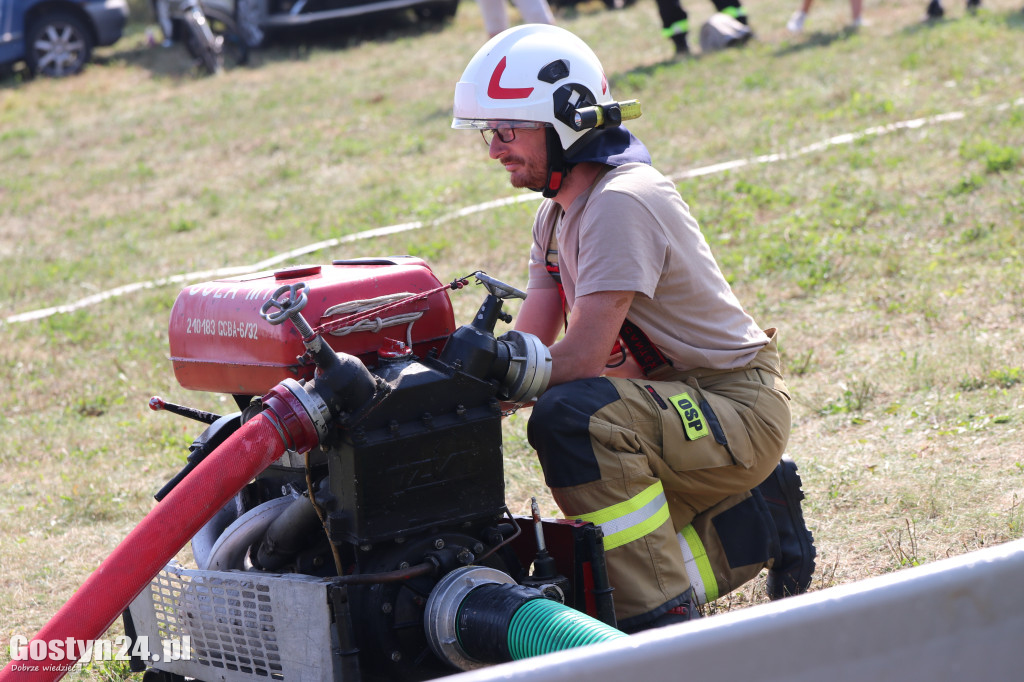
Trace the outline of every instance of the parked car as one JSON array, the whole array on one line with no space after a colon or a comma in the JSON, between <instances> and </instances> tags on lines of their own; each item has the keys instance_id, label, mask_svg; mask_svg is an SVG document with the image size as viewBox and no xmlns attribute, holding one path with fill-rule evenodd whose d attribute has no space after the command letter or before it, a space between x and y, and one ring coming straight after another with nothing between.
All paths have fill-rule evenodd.
<instances>
[{"instance_id":1,"label":"parked car","mask_svg":"<svg viewBox=\"0 0 1024 682\"><path fill-rule=\"evenodd\" d=\"M325 22L342 20L358 16L411 8L419 19L425 21L443 21L454 17L457 11L459 0L199 0L206 11L218 11L233 17L246 43L252 47L261 46L268 32L305 26Z\"/></svg>"},{"instance_id":2,"label":"parked car","mask_svg":"<svg viewBox=\"0 0 1024 682\"><path fill-rule=\"evenodd\" d=\"M90 60L95 47L111 45L121 38L129 13L127 0L0 0L0 65L8 67L23 60L33 75L60 77L79 73Z\"/></svg>"}]
</instances>

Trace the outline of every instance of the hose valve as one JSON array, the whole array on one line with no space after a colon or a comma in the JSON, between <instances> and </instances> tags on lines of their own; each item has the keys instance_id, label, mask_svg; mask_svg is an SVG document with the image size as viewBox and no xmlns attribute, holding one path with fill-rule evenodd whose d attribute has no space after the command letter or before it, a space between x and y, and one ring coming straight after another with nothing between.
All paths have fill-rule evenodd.
<instances>
[{"instance_id":1,"label":"hose valve","mask_svg":"<svg viewBox=\"0 0 1024 682\"><path fill-rule=\"evenodd\" d=\"M284 285L278 288L268 300L261 306L260 316L272 325L279 325L290 319L302 338L303 344L314 354L319 352L322 346L322 339L310 326L301 313L308 303L308 286L304 281L288 285ZM287 298L281 298L285 293L289 294ZM271 312L276 308L276 312Z\"/></svg>"},{"instance_id":2,"label":"hose valve","mask_svg":"<svg viewBox=\"0 0 1024 682\"><path fill-rule=\"evenodd\" d=\"M354 356L336 353L308 323L301 314L308 301L308 285L303 281L279 287L261 307L260 316L272 325L279 325L290 319L318 370L318 374L312 382L301 384L293 379L286 379L272 389L268 396L280 400L289 405L292 411L304 413L309 419L302 420L308 438L314 434L321 444L325 441L331 421L368 405L378 392L377 382L366 367Z\"/></svg>"}]
</instances>

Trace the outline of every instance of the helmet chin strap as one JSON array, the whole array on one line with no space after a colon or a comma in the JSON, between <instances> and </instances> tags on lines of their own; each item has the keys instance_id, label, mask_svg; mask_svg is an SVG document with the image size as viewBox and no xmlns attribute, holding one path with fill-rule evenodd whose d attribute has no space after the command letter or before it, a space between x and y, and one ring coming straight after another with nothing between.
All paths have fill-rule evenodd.
<instances>
[{"instance_id":1,"label":"helmet chin strap","mask_svg":"<svg viewBox=\"0 0 1024 682\"><path fill-rule=\"evenodd\" d=\"M552 198L556 196L562 185L565 178L573 166L566 163L560 139L553 127L545 128L546 136L548 171L546 182L544 188L530 188L536 191L541 191L544 198Z\"/></svg>"}]
</instances>

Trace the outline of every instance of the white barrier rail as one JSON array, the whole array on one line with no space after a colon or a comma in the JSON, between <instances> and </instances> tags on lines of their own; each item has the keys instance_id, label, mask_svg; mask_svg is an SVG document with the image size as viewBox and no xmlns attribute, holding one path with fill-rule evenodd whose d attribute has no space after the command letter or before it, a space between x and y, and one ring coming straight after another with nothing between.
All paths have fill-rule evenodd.
<instances>
[{"instance_id":1,"label":"white barrier rail","mask_svg":"<svg viewBox=\"0 0 1024 682\"><path fill-rule=\"evenodd\" d=\"M1007 681L1024 679L1024 539L870 579L643 633L629 638L467 672L446 678L452 682L517 681L542 682L638 682L651 680L792 682L963 681Z\"/></svg>"}]
</instances>

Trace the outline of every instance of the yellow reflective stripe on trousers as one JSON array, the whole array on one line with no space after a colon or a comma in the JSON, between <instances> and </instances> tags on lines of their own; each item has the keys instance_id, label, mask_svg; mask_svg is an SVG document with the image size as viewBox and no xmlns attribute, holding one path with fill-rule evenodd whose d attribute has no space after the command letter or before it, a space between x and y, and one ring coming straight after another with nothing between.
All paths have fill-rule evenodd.
<instances>
[{"instance_id":1,"label":"yellow reflective stripe on trousers","mask_svg":"<svg viewBox=\"0 0 1024 682\"><path fill-rule=\"evenodd\" d=\"M704 604L715 600L719 596L716 578L705 548L692 524L682 529L678 534L680 546L683 554L685 568L695 594L698 604Z\"/></svg>"},{"instance_id":2,"label":"yellow reflective stripe on trousers","mask_svg":"<svg viewBox=\"0 0 1024 682\"><path fill-rule=\"evenodd\" d=\"M573 516L578 520L590 522L601 527L604 535L604 550L608 551L638 539L654 531L670 519L667 503L662 482L658 481L639 494L628 500L594 512Z\"/></svg>"},{"instance_id":3,"label":"yellow reflective stripe on trousers","mask_svg":"<svg viewBox=\"0 0 1024 682\"><path fill-rule=\"evenodd\" d=\"M689 28L688 25L688 20L683 20L677 21L669 26L662 29L662 36L668 38L679 34L688 33Z\"/></svg>"}]
</instances>

